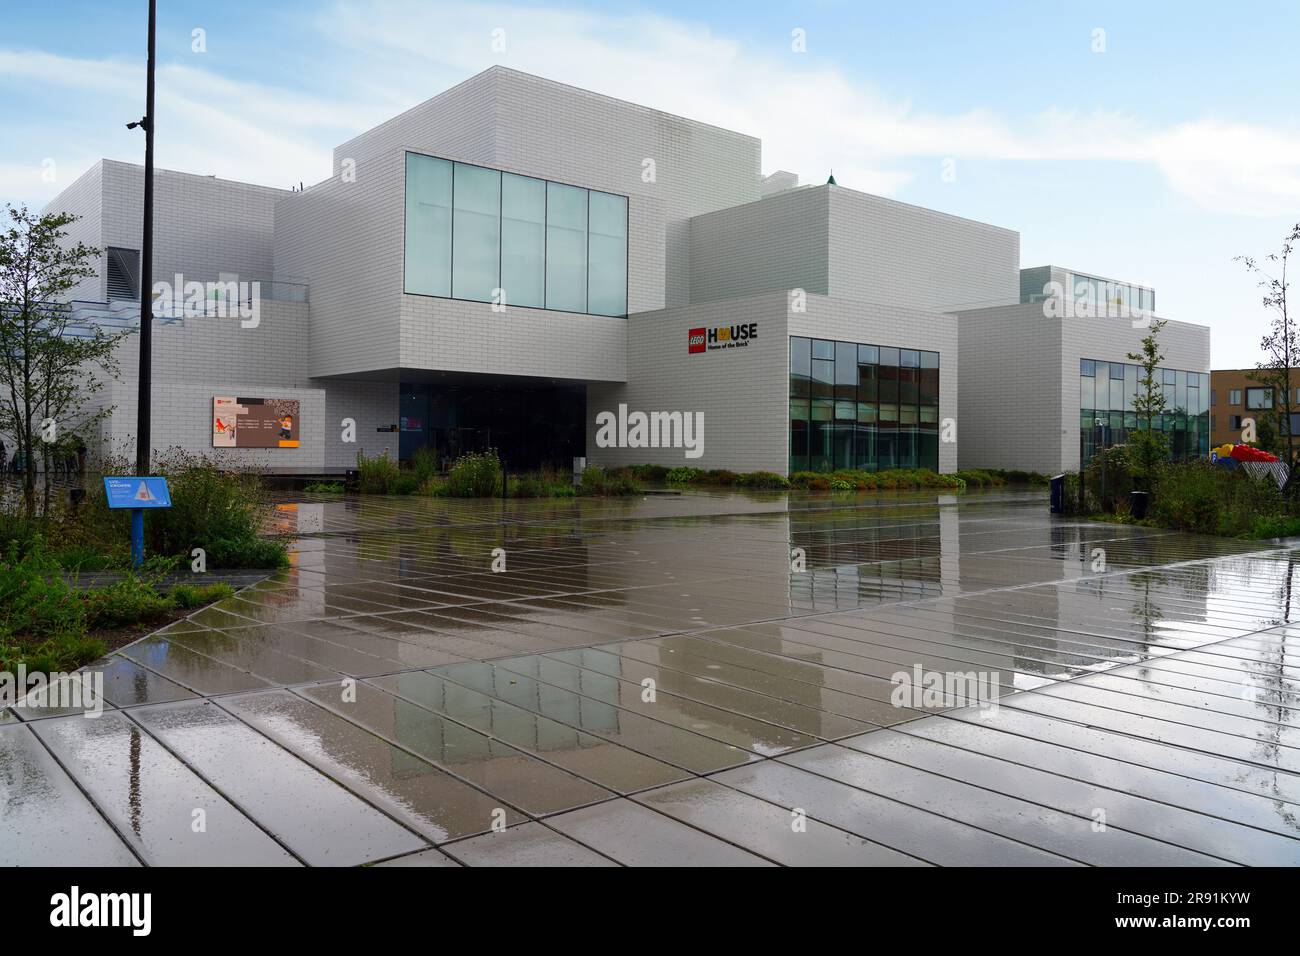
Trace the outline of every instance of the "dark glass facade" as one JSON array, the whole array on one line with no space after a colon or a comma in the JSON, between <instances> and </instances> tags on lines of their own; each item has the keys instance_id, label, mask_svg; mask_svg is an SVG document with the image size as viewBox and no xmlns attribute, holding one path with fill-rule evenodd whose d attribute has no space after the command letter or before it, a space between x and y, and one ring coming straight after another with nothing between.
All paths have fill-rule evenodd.
<instances>
[{"instance_id":1,"label":"dark glass facade","mask_svg":"<svg viewBox=\"0 0 1300 956\"><path fill-rule=\"evenodd\" d=\"M1123 444L1139 426L1133 400L1141 387L1139 383L1143 373L1139 365L1082 359L1080 369L1080 435L1082 460L1085 466L1103 443L1107 445ZM1166 411L1158 417L1155 427L1167 434L1172 457L1178 459L1208 456L1210 436L1210 387L1208 374L1170 369L1156 369L1156 377L1165 397Z\"/></svg>"},{"instance_id":2,"label":"dark glass facade","mask_svg":"<svg viewBox=\"0 0 1300 956\"><path fill-rule=\"evenodd\" d=\"M873 470L920 467L938 471L939 417L939 353L935 352L791 336L789 368L790 471L829 471L841 468Z\"/></svg>"}]
</instances>

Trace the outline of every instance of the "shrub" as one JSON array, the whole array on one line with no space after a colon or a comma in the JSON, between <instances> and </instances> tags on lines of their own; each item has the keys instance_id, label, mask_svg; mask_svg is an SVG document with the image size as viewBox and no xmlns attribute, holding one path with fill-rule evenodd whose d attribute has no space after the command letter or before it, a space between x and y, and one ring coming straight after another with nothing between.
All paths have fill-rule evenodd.
<instances>
[{"instance_id":1,"label":"shrub","mask_svg":"<svg viewBox=\"0 0 1300 956\"><path fill-rule=\"evenodd\" d=\"M359 475L358 487L362 494L388 494L390 487L400 476L400 465L390 458L386 448L380 455L368 459L360 450L357 455L357 468Z\"/></svg>"},{"instance_id":2,"label":"shrub","mask_svg":"<svg viewBox=\"0 0 1300 956\"><path fill-rule=\"evenodd\" d=\"M621 496L639 494L641 490L635 479L628 472L606 472L598 466L590 465L582 473L579 493L585 496Z\"/></svg>"},{"instance_id":3,"label":"shrub","mask_svg":"<svg viewBox=\"0 0 1300 956\"><path fill-rule=\"evenodd\" d=\"M10 636L19 635L40 638L84 631L86 622L85 609L76 592L61 578L61 569L55 560L46 553L43 540L38 537L31 541L25 553L14 543L0 560L0 643Z\"/></svg>"},{"instance_id":4,"label":"shrub","mask_svg":"<svg viewBox=\"0 0 1300 956\"><path fill-rule=\"evenodd\" d=\"M481 453L470 453L459 458L452 464L447 477L447 494L461 498L479 498L492 497L499 493L501 477L500 464L494 449Z\"/></svg>"},{"instance_id":5,"label":"shrub","mask_svg":"<svg viewBox=\"0 0 1300 956\"><path fill-rule=\"evenodd\" d=\"M205 585L179 584L173 587L167 595L176 607L188 610L231 597L235 594L234 587L222 582Z\"/></svg>"},{"instance_id":6,"label":"shrub","mask_svg":"<svg viewBox=\"0 0 1300 956\"><path fill-rule=\"evenodd\" d=\"M305 486L304 491L308 493L333 494L342 494L346 491L343 482L315 482Z\"/></svg>"},{"instance_id":7,"label":"shrub","mask_svg":"<svg viewBox=\"0 0 1300 956\"><path fill-rule=\"evenodd\" d=\"M745 487L757 489L788 489L790 485L789 480L780 474L764 471L757 471L741 475L737 483Z\"/></svg>"},{"instance_id":8,"label":"shrub","mask_svg":"<svg viewBox=\"0 0 1300 956\"><path fill-rule=\"evenodd\" d=\"M663 480L669 484L690 484L699 480L705 473L700 469L684 466L678 466L666 471Z\"/></svg>"},{"instance_id":9,"label":"shrub","mask_svg":"<svg viewBox=\"0 0 1300 956\"><path fill-rule=\"evenodd\" d=\"M86 610L86 624L89 629L116 628L137 624L160 621L167 617L175 605L136 575L129 575L105 587L91 589L81 592L81 598Z\"/></svg>"},{"instance_id":10,"label":"shrub","mask_svg":"<svg viewBox=\"0 0 1300 956\"><path fill-rule=\"evenodd\" d=\"M410 460L411 470L416 480L415 484L417 488L423 485L440 472L437 454L432 448L426 447L417 448Z\"/></svg>"}]
</instances>

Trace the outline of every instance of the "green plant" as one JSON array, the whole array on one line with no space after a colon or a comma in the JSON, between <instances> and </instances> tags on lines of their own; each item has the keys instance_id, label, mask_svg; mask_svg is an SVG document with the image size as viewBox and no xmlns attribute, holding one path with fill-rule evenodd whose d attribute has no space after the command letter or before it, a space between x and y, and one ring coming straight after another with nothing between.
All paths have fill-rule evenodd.
<instances>
[{"instance_id":1,"label":"green plant","mask_svg":"<svg viewBox=\"0 0 1300 956\"><path fill-rule=\"evenodd\" d=\"M235 592L233 587L223 582L203 585L179 584L172 588L167 596L175 607L188 610L226 599L233 596Z\"/></svg>"},{"instance_id":2,"label":"green plant","mask_svg":"<svg viewBox=\"0 0 1300 956\"><path fill-rule=\"evenodd\" d=\"M84 631L86 624L86 611L75 590L64 581L58 564L45 550L43 541L38 537L31 542L25 553L13 544L0 561L0 641L18 634L37 639Z\"/></svg>"},{"instance_id":3,"label":"green plant","mask_svg":"<svg viewBox=\"0 0 1300 956\"><path fill-rule=\"evenodd\" d=\"M705 473L700 469L684 466L678 466L666 471L662 480L669 484L690 484L700 479Z\"/></svg>"},{"instance_id":4,"label":"green plant","mask_svg":"<svg viewBox=\"0 0 1300 956\"><path fill-rule=\"evenodd\" d=\"M639 494L641 489L632 475L626 472L607 472L595 465L590 465L582 473L579 493L585 496L622 496Z\"/></svg>"},{"instance_id":5,"label":"green plant","mask_svg":"<svg viewBox=\"0 0 1300 956\"><path fill-rule=\"evenodd\" d=\"M367 457L360 450L357 455L358 489L362 494L388 494L390 487L400 476L400 465L390 457L386 449L375 457Z\"/></svg>"},{"instance_id":6,"label":"green plant","mask_svg":"<svg viewBox=\"0 0 1300 956\"><path fill-rule=\"evenodd\" d=\"M346 491L343 482L314 482L305 486L304 491L308 493L327 494L342 494Z\"/></svg>"},{"instance_id":7,"label":"green plant","mask_svg":"<svg viewBox=\"0 0 1300 956\"><path fill-rule=\"evenodd\" d=\"M416 449L410 460L411 469L416 479L416 487L422 486L439 473L439 463L437 454L433 449L426 446Z\"/></svg>"},{"instance_id":8,"label":"green plant","mask_svg":"<svg viewBox=\"0 0 1300 956\"><path fill-rule=\"evenodd\" d=\"M452 464L447 477L447 495L463 498L476 498L492 497L499 493L501 478L500 462L494 450L489 450L482 453L472 453L462 456Z\"/></svg>"},{"instance_id":9,"label":"green plant","mask_svg":"<svg viewBox=\"0 0 1300 956\"><path fill-rule=\"evenodd\" d=\"M165 619L175 605L142 579L134 575L129 575L105 587L89 589L79 594L86 611L86 626L90 629L111 629L142 623L156 622Z\"/></svg>"},{"instance_id":10,"label":"green plant","mask_svg":"<svg viewBox=\"0 0 1300 956\"><path fill-rule=\"evenodd\" d=\"M755 489L788 489L790 485L789 480L780 474L766 471L756 471L739 476L737 483L744 487Z\"/></svg>"}]
</instances>

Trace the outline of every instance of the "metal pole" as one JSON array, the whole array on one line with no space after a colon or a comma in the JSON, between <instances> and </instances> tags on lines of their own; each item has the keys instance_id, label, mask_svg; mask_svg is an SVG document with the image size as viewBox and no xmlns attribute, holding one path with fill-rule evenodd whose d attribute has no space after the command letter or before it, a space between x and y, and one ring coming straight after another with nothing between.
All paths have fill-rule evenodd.
<instances>
[{"instance_id":1,"label":"metal pole","mask_svg":"<svg viewBox=\"0 0 1300 956\"><path fill-rule=\"evenodd\" d=\"M145 134L145 162L142 243L140 269L140 351L138 385L137 452L137 473L142 476L150 474L151 458L151 420L152 274L154 165L153 152L155 125L155 72L156 0L149 1L146 111L143 123Z\"/></svg>"}]
</instances>

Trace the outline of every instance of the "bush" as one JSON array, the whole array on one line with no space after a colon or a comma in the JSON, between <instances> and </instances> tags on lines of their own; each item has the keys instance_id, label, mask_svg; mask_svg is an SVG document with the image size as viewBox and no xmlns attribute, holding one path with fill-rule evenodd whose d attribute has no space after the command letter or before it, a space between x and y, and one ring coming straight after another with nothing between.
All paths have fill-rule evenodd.
<instances>
[{"instance_id":1,"label":"bush","mask_svg":"<svg viewBox=\"0 0 1300 956\"><path fill-rule=\"evenodd\" d=\"M598 466L590 465L582 473L579 493L585 496L622 496L639 494L642 490L629 472L606 472Z\"/></svg>"},{"instance_id":2,"label":"bush","mask_svg":"<svg viewBox=\"0 0 1300 956\"><path fill-rule=\"evenodd\" d=\"M411 470L416 480L416 487L421 487L440 472L438 458L434 450L428 447L421 447L416 450L410 459Z\"/></svg>"},{"instance_id":3,"label":"bush","mask_svg":"<svg viewBox=\"0 0 1300 956\"><path fill-rule=\"evenodd\" d=\"M666 471L663 480L669 484L690 484L699 480L705 473L700 469L684 466L679 466Z\"/></svg>"},{"instance_id":4,"label":"bush","mask_svg":"<svg viewBox=\"0 0 1300 956\"><path fill-rule=\"evenodd\" d=\"M462 456L454 462L449 471L446 482L447 494L453 497L464 498L480 498L493 497L499 493L501 477L500 464L494 449L481 453L473 453Z\"/></svg>"},{"instance_id":5,"label":"bush","mask_svg":"<svg viewBox=\"0 0 1300 956\"><path fill-rule=\"evenodd\" d=\"M6 639L19 635L40 638L84 631L86 623L85 609L76 592L61 578L61 569L55 560L46 553L42 539L36 536L24 552L14 543L0 560L0 643L7 643Z\"/></svg>"},{"instance_id":6,"label":"bush","mask_svg":"<svg viewBox=\"0 0 1300 956\"><path fill-rule=\"evenodd\" d=\"M756 489L787 489L791 486L789 480L780 474L764 471L758 471L741 475L737 483L744 487Z\"/></svg>"},{"instance_id":7,"label":"bush","mask_svg":"<svg viewBox=\"0 0 1300 956\"><path fill-rule=\"evenodd\" d=\"M175 607L174 603L163 596L137 576L130 575L105 587L90 589L80 592L81 600L86 610L86 626L90 629L112 629L143 623L150 623L164 620Z\"/></svg>"},{"instance_id":8,"label":"bush","mask_svg":"<svg viewBox=\"0 0 1300 956\"><path fill-rule=\"evenodd\" d=\"M401 470L399 464L390 458L388 451L384 450L380 455L368 459L360 450L357 455L358 489L362 494L389 494L391 485L399 478Z\"/></svg>"},{"instance_id":9,"label":"bush","mask_svg":"<svg viewBox=\"0 0 1300 956\"><path fill-rule=\"evenodd\" d=\"M346 491L343 482L315 482L305 486L304 491L308 493L329 494L342 494Z\"/></svg>"},{"instance_id":10,"label":"bush","mask_svg":"<svg viewBox=\"0 0 1300 956\"><path fill-rule=\"evenodd\" d=\"M233 587L225 583L220 582L212 584L202 585L180 584L173 587L168 594L168 598L179 608L188 610L231 597L236 593Z\"/></svg>"}]
</instances>

